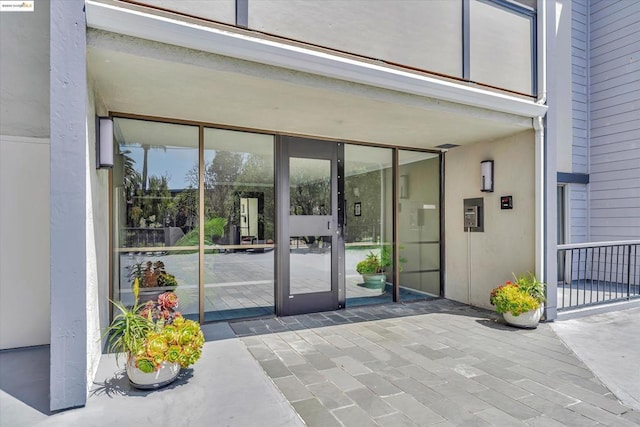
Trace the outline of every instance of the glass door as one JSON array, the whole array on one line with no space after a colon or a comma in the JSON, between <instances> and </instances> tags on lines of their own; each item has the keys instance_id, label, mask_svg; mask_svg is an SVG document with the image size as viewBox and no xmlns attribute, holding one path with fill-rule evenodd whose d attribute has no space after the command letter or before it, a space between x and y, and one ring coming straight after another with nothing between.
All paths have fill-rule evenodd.
<instances>
[{"instance_id":1,"label":"glass door","mask_svg":"<svg viewBox=\"0 0 640 427\"><path fill-rule=\"evenodd\" d=\"M342 144L291 137L282 137L280 145L279 188L278 274L278 315L287 315L333 310L340 308L344 299L344 255L342 202L339 196L342 192Z\"/></svg>"}]
</instances>

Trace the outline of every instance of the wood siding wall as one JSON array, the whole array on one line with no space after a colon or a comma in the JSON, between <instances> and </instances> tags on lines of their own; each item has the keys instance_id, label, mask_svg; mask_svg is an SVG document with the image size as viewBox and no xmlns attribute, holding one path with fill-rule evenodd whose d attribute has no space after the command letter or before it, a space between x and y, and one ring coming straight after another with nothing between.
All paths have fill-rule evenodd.
<instances>
[{"instance_id":1,"label":"wood siding wall","mask_svg":"<svg viewBox=\"0 0 640 427\"><path fill-rule=\"evenodd\" d=\"M588 64L589 106L588 114L590 123L589 168L590 177L589 192L589 240L594 241L632 239L640 239L640 1L621 1L601 0L589 2L588 44L589 50Z\"/></svg>"},{"instance_id":2,"label":"wood siding wall","mask_svg":"<svg viewBox=\"0 0 640 427\"><path fill-rule=\"evenodd\" d=\"M572 173L588 173L588 160L589 156L588 145L589 118L588 86L588 9L587 0L572 0L572 7L572 130L573 134L572 149ZM569 243L582 243L588 241L588 193L586 184L569 184L568 189L570 224L567 239Z\"/></svg>"},{"instance_id":3,"label":"wood siding wall","mask_svg":"<svg viewBox=\"0 0 640 427\"><path fill-rule=\"evenodd\" d=\"M572 110L573 115L572 119L573 131L572 161L574 173L588 173L588 98L587 94L588 88L588 61L587 57L588 47L588 13L587 0L572 0L572 93L573 97Z\"/></svg>"}]
</instances>

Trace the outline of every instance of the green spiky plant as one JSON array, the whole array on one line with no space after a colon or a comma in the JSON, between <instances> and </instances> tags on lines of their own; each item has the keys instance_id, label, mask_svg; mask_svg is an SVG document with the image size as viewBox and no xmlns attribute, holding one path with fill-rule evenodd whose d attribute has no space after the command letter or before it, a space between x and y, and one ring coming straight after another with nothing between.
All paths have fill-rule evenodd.
<instances>
[{"instance_id":1,"label":"green spiky plant","mask_svg":"<svg viewBox=\"0 0 640 427\"><path fill-rule=\"evenodd\" d=\"M133 307L129 308L120 302L109 300L119 312L114 318L110 325L105 331L103 338L107 337L107 351L116 353L116 361L118 364L120 354L123 353L127 355L136 354L143 348L147 333L153 329L153 322L148 318L143 317L139 313L142 306L136 303Z\"/></svg>"}]
</instances>

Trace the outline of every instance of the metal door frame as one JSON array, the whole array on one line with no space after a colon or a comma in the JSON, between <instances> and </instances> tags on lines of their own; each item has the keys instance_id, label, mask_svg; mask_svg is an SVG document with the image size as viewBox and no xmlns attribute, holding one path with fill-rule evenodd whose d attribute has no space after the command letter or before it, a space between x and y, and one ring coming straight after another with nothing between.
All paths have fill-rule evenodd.
<instances>
[{"instance_id":1,"label":"metal door frame","mask_svg":"<svg viewBox=\"0 0 640 427\"><path fill-rule=\"evenodd\" d=\"M345 293L344 260L344 176L344 143L286 136L276 136L276 145L275 167L276 175L276 229L277 243L275 261L275 276L276 315L282 316L340 309L344 307ZM291 157L326 159L331 160L331 190L332 196L330 225L328 231L332 237L331 290L324 292L290 295L290 236L289 159Z\"/></svg>"}]
</instances>

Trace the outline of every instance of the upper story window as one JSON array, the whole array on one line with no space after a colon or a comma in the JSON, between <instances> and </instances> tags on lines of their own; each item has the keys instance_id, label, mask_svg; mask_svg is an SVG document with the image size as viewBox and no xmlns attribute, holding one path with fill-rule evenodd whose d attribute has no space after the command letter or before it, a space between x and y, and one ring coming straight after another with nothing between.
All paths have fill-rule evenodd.
<instances>
[{"instance_id":1,"label":"upper story window","mask_svg":"<svg viewBox=\"0 0 640 427\"><path fill-rule=\"evenodd\" d=\"M469 7L469 48L468 78L472 81L486 84L525 94L535 95L536 91L536 16L535 11L504 0L470 0Z\"/></svg>"}]
</instances>

